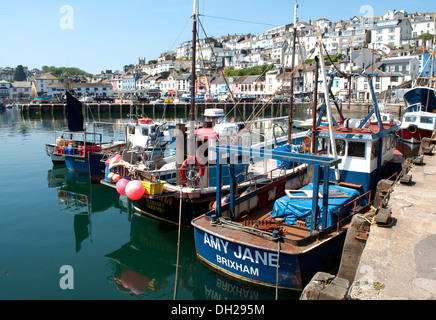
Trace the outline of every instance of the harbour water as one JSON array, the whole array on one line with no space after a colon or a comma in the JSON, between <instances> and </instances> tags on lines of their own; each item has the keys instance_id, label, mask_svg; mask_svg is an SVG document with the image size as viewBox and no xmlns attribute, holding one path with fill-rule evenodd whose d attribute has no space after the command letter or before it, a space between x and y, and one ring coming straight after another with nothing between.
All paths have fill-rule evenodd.
<instances>
[{"instance_id":1,"label":"harbour water","mask_svg":"<svg viewBox=\"0 0 436 320\"><path fill-rule=\"evenodd\" d=\"M89 183L87 175L70 172L62 165L53 165L45 151L45 144L54 141L53 130L67 130L67 120L62 116L34 114L23 116L19 109L10 109L0 114L0 138L2 150L0 160L2 183L0 189L1 208L0 213L0 299L51 300L89 299L116 300L132 299L137 300L228 300L234 299L261 300L275 300L275 290L246 285L216 273L196 260L192 228L184 228L180 234L179 269L176 276L178 229L143 216L137 216L126 198L121 197L113 190L102 185ZM104 129L104 141L123 137L122 119L107 114L97 120L117 124ZM60 269L64 266L70 266L74 276L68 289L63 286L65 272ZM278 299L299 299L299 293L280 292ZM296 118L304 119L309 117L304 110Z\"/></svg>"}]
</instances>

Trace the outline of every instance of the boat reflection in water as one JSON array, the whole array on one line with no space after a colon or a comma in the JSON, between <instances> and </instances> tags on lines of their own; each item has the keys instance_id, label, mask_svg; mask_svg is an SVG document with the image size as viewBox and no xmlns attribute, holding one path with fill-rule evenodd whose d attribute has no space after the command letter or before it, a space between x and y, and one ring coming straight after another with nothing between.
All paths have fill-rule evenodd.
<instances>
[{"instance_id":1,"label":"boat reflection in water","mask_svg":"<svg viewBox=\"0 0 436 320\"><path fill-rule=\"evenodd\" d=\"M74 228L76 252L81 251L85 240L92 241L91 234L91 218L94 213L107 211L111 207L117 208L122 212L127 214L130 222L130 233L125 243L121 243L119 249L104 255L109 261L110 275L107 279L113 284L114 288L131 296L135 299L154 300L162 299L173 300L175 287L177 258L178 227L136 213L127 197L119 195L115 189L90 183L88 174L69 171L64 165L54 165L52 169L47 172L47 179L49 188L57 189L59 211L74 214ZM275 291L238 282L213 271L197 261L194 242L193 228L182 228L180 236L179 264L176 299L181 300L271 300L275 299ZM298 296L291 296L287 293L280 293L279 299L298 299Z\"/></svg>"},{"instance_id":2,"label":"boat reflection in water","mask_svg":"<svg viewBox=\"0 0 436 320\"><path fill-rule=\"evenodd\" d=\"M76 252L80 251L83 241L91 236L91 215L99 212L103 212L112 207L118 207L124 211L125 209L120 201L118 193L98 185L90 183L89 174L70 171L63 165L54 165L52 169L48 171L47 177L49 188L57 188L59 211L69 213L74 215L74 230L76 242Z\"/></svg>"},{"instance_id":3,"label":"boat reflection in water","mask_svg":"<svg viewBox=\"0 0 436 320\"><path fill-rule=\"evenodd\" d=\"M176 277L178 228L145 216L134 213L131 219L130 240L124 244L117 250L105 255L110 261L112 273L108 280L113 282L116 289L141 299L158 299L173 300L174 294ZM246 285L225 277L210 270L196 260L193 232L192 228L182 228L180 236L179 267L177 278L176 299L181 300L189 299L208 300L271 300L275 298L273 291L253 286ZM287 294L286 299L291 298Z\"/></svg>"}]
</instances>

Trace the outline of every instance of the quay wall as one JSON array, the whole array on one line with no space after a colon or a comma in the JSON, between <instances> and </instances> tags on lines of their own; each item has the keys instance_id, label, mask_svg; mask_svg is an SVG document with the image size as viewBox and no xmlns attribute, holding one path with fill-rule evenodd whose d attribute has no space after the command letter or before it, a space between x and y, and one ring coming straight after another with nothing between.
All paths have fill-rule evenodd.
<instances>
[{"instance_id":1,"label":"quay wall","mask_svg":"<svg viewBox=\"0 0 436 320\"><path fill-rule=\"evenodd\" d=\"M184 112L186 120L189 118L190 107L190 103L162 103L158 104L138 103L83 103L84 109L95 115L106 114L119 114L121 117L128 114L133 115L146 115L154 118L156 114L163 114L170 118L178 113ZM196 116L200 118L206 108L220 108L224 109L225 113L237 117L241 117L245 119L251 115L253 111L261 109L265 103L261 102L253 103L239 103L235 109L235 103L196 103ZM44 104L24 104L22 107L22 114L66 114L66 104L60 103L46 103ZM259 116L263 116L265 112L271 113L273 110L275 117L287 116L289 111L289 103L272 103L267 106ZM367 103L339 103L339 108L344 111L363 110L367 113L371 108L373 104ZM401 115L404 108L403 104L393 104L385 106L386 111ZM313 103L294 103L293 110L299 110L312 109ZM335 109L334 104L331 108Z\"/></svg>"}]
</instances>

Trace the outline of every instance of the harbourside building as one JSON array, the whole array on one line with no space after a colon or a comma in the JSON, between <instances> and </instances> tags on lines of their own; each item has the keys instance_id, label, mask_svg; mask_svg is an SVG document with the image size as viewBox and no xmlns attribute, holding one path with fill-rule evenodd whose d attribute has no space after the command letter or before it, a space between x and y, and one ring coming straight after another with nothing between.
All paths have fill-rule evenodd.
<instances>
[{"instance_id":1,"label":"harbourside building","mask_svg":"<svg viewBox=\"0 0 436 320\"><path fill-rule=\"evenodd\" d=\"M10 98L16 100L27 100L32 98L32 83L28 81L16 81L11 83L10 94Z\"/></svg>"},{"instance_id":2,"label":"harbourside building","mask_svg":"<svg viewBox=\"0 0 436 320\"><path fill-rule=\"evenodd\" d=\"M50 96L50 93L48 89L48 85L51 84L55 84L59 83L59 79L49 73L45 73L45 74L35 78L35 84L36 92L38 96L43 96L47 95Z\"/></svg>"},{"instance_id":3,"label":"harbourside building","mask_svg":"<svg viewBox=\"0 0 436 320\"><path fill-rule=\"evenodd\" d=\"M5 80L0 80L0 99L5 99L9 97L9 92L11 87L11 83Z\"/></svg>"},{"instance_id":4,"label":"harbourside building","mask_svg":"<svg viewBox=\"0 0 436 320\"><path fill-rule=\"evenodd\" d=\"M108 97L113 96L113 88L112 83L108 82L98 83L76 83L72 82L67 85L66 83L51 83L47 85L48 92L48 96L52 96L53 99L61 99L66 94L66 90L67 86L71 91L72 89L77 97Z\"/></svg>"}]
</instances>

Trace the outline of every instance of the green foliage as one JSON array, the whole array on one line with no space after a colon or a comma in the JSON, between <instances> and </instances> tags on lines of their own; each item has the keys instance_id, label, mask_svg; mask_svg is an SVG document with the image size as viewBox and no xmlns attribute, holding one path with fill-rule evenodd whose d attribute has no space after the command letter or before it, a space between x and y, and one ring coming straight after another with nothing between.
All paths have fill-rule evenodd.
<instances>
[{"instance_id":1,"label":"green foliage","mask_svg":"<svg viewBox=\"0 0 436 320\"><path fill-rule=\"evenodd\" d=\"M71 68L66 67L42 66L42 71L46 73L50 73L56 77L59 78L65 78L69 76L80 75L90 77L93 75L78 68L73 67Z\"/></svg>"},{"instance_id":2,"label":"green foliage","mask_svg":"<svg viewBox=\"0 0 436 320\"><path fill-rule=\"evenodd\" d=\"M179 76L188 71L190 69L186 68L181 68L178 70L177 71L178 76Z\"/></svg>"},{"instance_id":3,"label":"green foliage","mask_svg":"<svg viewBox=\"0 0 436 320\"><path fill-rule=\"evenodd\" d=\"M155 64L159 61L157 60L149 60L148 65Z\"/></svg>"},{"instance_id":4,"label":"green foliage","mask_svg":"<svg viewBox=\"0 0 436 320\"><path fill-rule=\"evenodd\" d=\"M424 33L418 36L418 38L423 38L431 40L434 39L435 36L434 35L427 32L428 33Z\"/></svg>"},{"instance_id":5,"label":"green foliage","mask_svg":"<svg viewBox=\"0 0 436 320\"><path fill-rule=\"evenodd\" d=\"M273 70L275 65L272 64L268 65L256 66L249 68L233 70L231 69L227 69L223 72L225 77L238 76L258 75L262 75L267 72L265 71Z\"/></svg>"},{"instance_id":6,"label":"green foliage","mask_svg":"<svg viewBox=\"0 0 436 320\"><path fill-rule=\"evenodd\" d=\"M25 81L27 78L22 65L18 65L16 69L15 68L14 77L14 81Z\"/></svg>"},{"instance_id":7,"label":"green foliage","mask_svg":"<svg viewBox=\"0 0 436 320\"><path fill-rule=\"evenodd\" d=\"M330 55L330 57L334 64L336 64L340 62L343 58L342 54L333 54L335 55ZM313 64L315 63L315 59L308 59L304 61L304 64ZM328 55L324 56L324 61L328 61L329 63Z\"/></svg>"}]
</instances>

